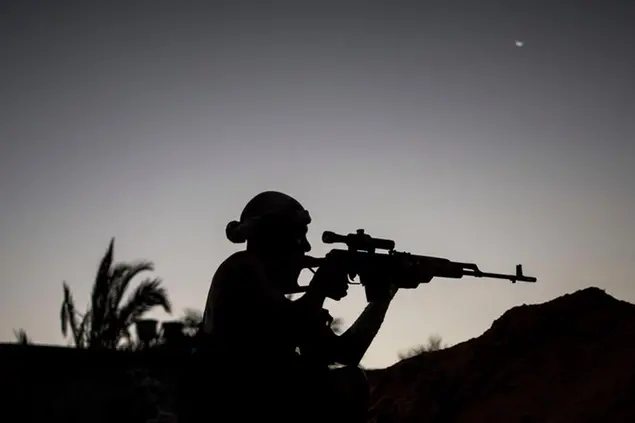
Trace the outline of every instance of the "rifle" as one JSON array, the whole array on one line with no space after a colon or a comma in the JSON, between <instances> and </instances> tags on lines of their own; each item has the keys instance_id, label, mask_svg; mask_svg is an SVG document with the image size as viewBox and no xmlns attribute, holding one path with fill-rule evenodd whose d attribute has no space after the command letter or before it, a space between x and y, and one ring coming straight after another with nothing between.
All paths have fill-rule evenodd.
<instances>
[{"instance_id":1,"label":"rifle","mask_svg":"<svg viewBox=\"0 0 635 423\"><path fill-rule=\"evenodd\" d=\"M302 268L307 268L315 273L313 267L319 267L326 260L336 260L341 262L346 268L350 284L364 285L366 297L369 302L379 299L387 292L386 280L399 281L399 288L412 289L417 287L422 283L429 283L434 277L459 279L468 276L478 278L505 279L513 282L536 282L537 278L524 275L521 263L516 266L516 274L501 274L481 271L475 263L455 262L445 258L417 255L406 252L395 251L395 244L394 240L375 238L365 233L364 229L358 229L355 234L340 235L330 231L325 231L322 236L322 242L326 244L344 243L348 249L333 249L325 258L318 258L307 256ZM352 280L359 275L360 282L356 284ZM377 250L383 250L387 253L377 253Z\"/></svg>"}]
</instances>

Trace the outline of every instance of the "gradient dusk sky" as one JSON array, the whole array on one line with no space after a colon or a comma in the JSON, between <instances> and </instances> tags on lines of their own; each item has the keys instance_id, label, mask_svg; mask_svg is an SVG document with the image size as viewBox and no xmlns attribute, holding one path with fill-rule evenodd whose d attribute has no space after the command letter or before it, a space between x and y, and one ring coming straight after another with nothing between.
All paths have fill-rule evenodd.
<instances>
[{"instance_id":1,"label":"gradient dusk sky","mask_svg":"<svg viewBox=\"0 0 635 423\"><path fill-rule=\"evenodd\" d=\"M309 234L315 256L329 251L319 238L325 229L347 234L361 227L374 236L395 239L398 249L476 263L484 270L508 273L522 262L526 274L539 278L538 284L514 284L493 280L436 280L417 289L400 292L363 364L372 367L391 365L399 352L438 333L451 345L481 335L507 308L539 302L594 285L621 299L635 303L635 108L635 39L633 6L627 1L439 1L410 2L314 2L276 3L210 2L204 6L186 6L187 2L142 2L116 6L61 7L57 2L30 8L23 2L2 2L0 17L0 170L0 270L0 341L13 341L13 329L24 328L36 342L62 344L59 317L63 280L70 284L80 309L86 306L98 263L115 235L115 260L151 259L168 289L178 317L186 306L203 310L210 280L219 263L240 247L225 239L224 227L258 191L273 189L287 192L302 201L314 218ZM366 304L362 289L353 286L348 297L327 307L349 325Z\"/></svg>"}]
</instances>

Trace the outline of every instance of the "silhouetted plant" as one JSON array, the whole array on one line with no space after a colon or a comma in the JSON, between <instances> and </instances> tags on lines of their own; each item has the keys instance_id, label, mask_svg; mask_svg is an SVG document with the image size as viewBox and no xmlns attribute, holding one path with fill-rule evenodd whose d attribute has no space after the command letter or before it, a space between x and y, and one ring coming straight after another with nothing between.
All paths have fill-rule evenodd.
<instances>
[{"instance_id":1,"label":"silhouetted plant","mask_svg":"<svg viewBox=\"0 0 635 423\"><path fill-rule=\"evenodd\" d=\"M154 263L147 261L126 262L113 264L114 238L112 238L105 254L100 263L92 290L90 304L84 314L77 312L69 286L64 281L63 286L64 296L60 313L62 333L66 338L70 327L73 344L78 348L115 349L125 340L130 342L131 338L130 327L146 313L156 307L161 307L166 313L171 314L171 305L165 288L161 286L161 278L147 278L140 283L124 301L124 296L134 277L145 271L154 271Z\"/></svg>"},{"instance_id":2,"label":"silhouetted plant","mask_svg":"<svg viewBox=\"0 0 635 423\"><path fill-rule=\"evenodd\" d=\"M407 351L398 353L398 359L402 360L422 354L426 352L437 351L448 347L442 343L442 337L438 335L431 335L428 339L428 343L424 344L408 349Z\"/></svg>"},{"instance_id":3,"label":"silhouetted plant","mask_svg":"<svg viewBox=\"0 0 635 423\"><path fill-rule=\"evenodd\" d=\"M203 313L197 309L188 308L184 310L183 315L180 320L184 325L183 329L186 336L195 337L202 324L203 320Z\"/></svg>"},{"instance_id":4,"label":"silhouetted plant","mask_svg":"<svg viewBox=\"0 0 635 423\"><path fill-rule=\"evenodd\" d=\"M14 330L14 335L18 344L27 345L31 344L32 343L25 330L23 329L17 329L19 330Z\"/></svg>"},{"instance_id":5,"label":"silhouetted plant","mask_svg":"<svg viewBox=\"0 0 635 423\"><path fill-rule=\"evenodd\" d=\"M129 351L137 351L146 348L151 348L164 346L168 344L174 345L166 335L170 331L175 336L174 330L175 326L180 324L180 330L186 343L193 346L203 321L203 314L198 310L191 308L184 309L183 315L178 320L159 322L153 319L140 319L135 322L136 338L128 338L122 348ZM154 321L155 329L151 335L148 331L148 325L152 325ZM144 325L143 332L143 336L140 336L140 325ZM168 332L166 329L169 324L172 326ZM149 337L148 339L141 340L141 338Z\"/></svg>"}]
</instances>

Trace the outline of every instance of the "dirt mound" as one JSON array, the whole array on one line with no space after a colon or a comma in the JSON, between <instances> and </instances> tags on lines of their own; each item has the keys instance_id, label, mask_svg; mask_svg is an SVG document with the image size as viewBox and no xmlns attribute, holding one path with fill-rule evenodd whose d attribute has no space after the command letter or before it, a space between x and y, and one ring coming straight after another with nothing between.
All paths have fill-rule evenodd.
<instances>
[{"instance_id":1,"label":"dirt mound","mask_svg":"<svg viewBox=\"0 0 635 423\"><path fill-rule=\"evenodd\" d=\"M597 288L587 288L538 305L523 305L507 311L481 336L444 350L426 353L400 362L386 369L371 371L369 377L373 385L371 419L372 423L395 422L503 422L507 423L568 422L635 422L635 305L614 298Z\"/></svg>"}]
</instances>

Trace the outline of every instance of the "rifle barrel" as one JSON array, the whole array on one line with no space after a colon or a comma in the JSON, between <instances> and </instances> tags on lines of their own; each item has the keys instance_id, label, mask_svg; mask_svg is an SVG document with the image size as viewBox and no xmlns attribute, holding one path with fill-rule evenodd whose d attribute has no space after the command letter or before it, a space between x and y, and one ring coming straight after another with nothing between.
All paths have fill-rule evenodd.
<instances>
[{"instance_id":1,"label":"rifle barrel","mask_svg":"<svg viewBox=\"0 0 635 423\"><path fill-rule=\"evenodd\" d=\"M514 282L530 282L532 283L538 280L534 277L529 277L524 275L520 275L502 274L485 272L469 270L464 271L464 276L472 276L478 278L504 279Z\"/></svg>"}]
</instances>

